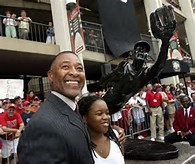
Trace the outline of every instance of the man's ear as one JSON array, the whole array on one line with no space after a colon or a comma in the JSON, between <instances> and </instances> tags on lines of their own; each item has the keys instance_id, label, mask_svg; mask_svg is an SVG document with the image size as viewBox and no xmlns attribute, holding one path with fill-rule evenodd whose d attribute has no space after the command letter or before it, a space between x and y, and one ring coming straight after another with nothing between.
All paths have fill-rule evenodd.
<instances>
[{"instance_id":1,"label":"man's ear","mask_svg":"<svg viewBox=\"0 0 195 164\"><path fill-rule=\"evenodd\" d=\"M83 121L86 125L87 123L87 117L85 116L83 116Z\"/></svg>"},{"instance_id":2,"label":"man's ear","mask_svg":"<svg viewBox=\"0 0 195 164\"><path fill-rule=\"evenodd\" d=\"M50 69L47 73L47 75L50 81L52 82L53 80L53 73Z\"/></svg>"}]
</instances>

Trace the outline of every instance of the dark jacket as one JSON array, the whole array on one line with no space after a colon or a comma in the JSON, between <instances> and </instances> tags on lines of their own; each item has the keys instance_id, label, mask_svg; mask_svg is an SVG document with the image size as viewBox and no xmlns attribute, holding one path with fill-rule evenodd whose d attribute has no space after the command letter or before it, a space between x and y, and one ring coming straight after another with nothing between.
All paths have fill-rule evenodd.
<instances>
[{"instance_id":1,"label":"dark jacket","mask_svg":"<svg viewBox=\"0 0 195 164\"><path fill-rule=\"evenodd\" d=\"M46 102L42 104L39 110L33 115L19 141L18 149L18 153L20 164L93 164L93 158L91 153L89 136L80 116L76 113L65 103L55 95L51 94Z\"/></svg>"}]
</instances>

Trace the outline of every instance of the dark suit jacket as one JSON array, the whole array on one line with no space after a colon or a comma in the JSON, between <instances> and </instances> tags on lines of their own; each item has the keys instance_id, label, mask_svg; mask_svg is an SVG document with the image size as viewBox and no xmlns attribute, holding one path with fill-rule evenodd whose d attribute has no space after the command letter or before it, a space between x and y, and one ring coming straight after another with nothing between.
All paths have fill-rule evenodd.
<instances>
[{"instance_id":1,"label":"dark suit jacket","mask_svg":"<svg viewBox=\"0 0 195 164\"><path fill-rule=\"evenodd\" d=\"M184 111L181 107L181 109L176 110L175 114L174 121L173 125L176 132L178 131L182 131L184 132L186 131L185 126L185 122ZM191 108L190 111L188 118L188 130L189 130L193 133L195 133L195 108Z\"/></svg>"},{"instance_id":2,"label":"dark suit jacket","mask_svg":"<svg viewBox=\"0 0 195 164\"><path fill-rule=\"evenodd\" d=\"M90 164L94 163L90 147L90 142L88 134L80 116L72 110L69 106L56 96L51 93L47 101L41 105L40 109L34 115L31 119L26 127L24 132L19 140L18 151L19 158L20 164Z\"/></svg>"}]
</instances>

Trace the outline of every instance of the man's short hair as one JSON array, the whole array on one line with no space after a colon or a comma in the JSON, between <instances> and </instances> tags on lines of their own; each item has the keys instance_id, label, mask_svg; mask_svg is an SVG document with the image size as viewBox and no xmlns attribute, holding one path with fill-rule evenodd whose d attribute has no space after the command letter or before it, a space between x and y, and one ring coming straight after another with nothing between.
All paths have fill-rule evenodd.
<instances>
[{"instance_id":1,"label":"man's short hair","mask_svg":"<svg viewBox=\"0 0 195 164\"><path fill-rule=\"evenodd\" d=\"M53 65L58 57L64 54L72 53L73 54L77 56L77 54L75 52L71 51L63 51L59 53L53 58L52 62L51 60L50 70L51 70Z\"/></svg>"}]
</instances>

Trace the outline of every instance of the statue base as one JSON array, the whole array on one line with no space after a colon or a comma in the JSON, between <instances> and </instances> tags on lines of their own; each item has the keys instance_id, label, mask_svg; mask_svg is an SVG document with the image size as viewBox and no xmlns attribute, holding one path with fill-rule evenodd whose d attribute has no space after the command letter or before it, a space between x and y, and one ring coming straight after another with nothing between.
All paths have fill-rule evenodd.
<instances>
[{"instance_id":1,"label":"statue base","mask_svg":"<svg viewBox=\"0 0 195 164\"><path fill-rule=\"evenodd\" d=\"M160 142L153 141L147 140L143 140L127 138L125 144L125 151L124 155L125 159L136 160L165 160L177 158L179 150L174 145Z\"/></svg>"}]
</instances>

